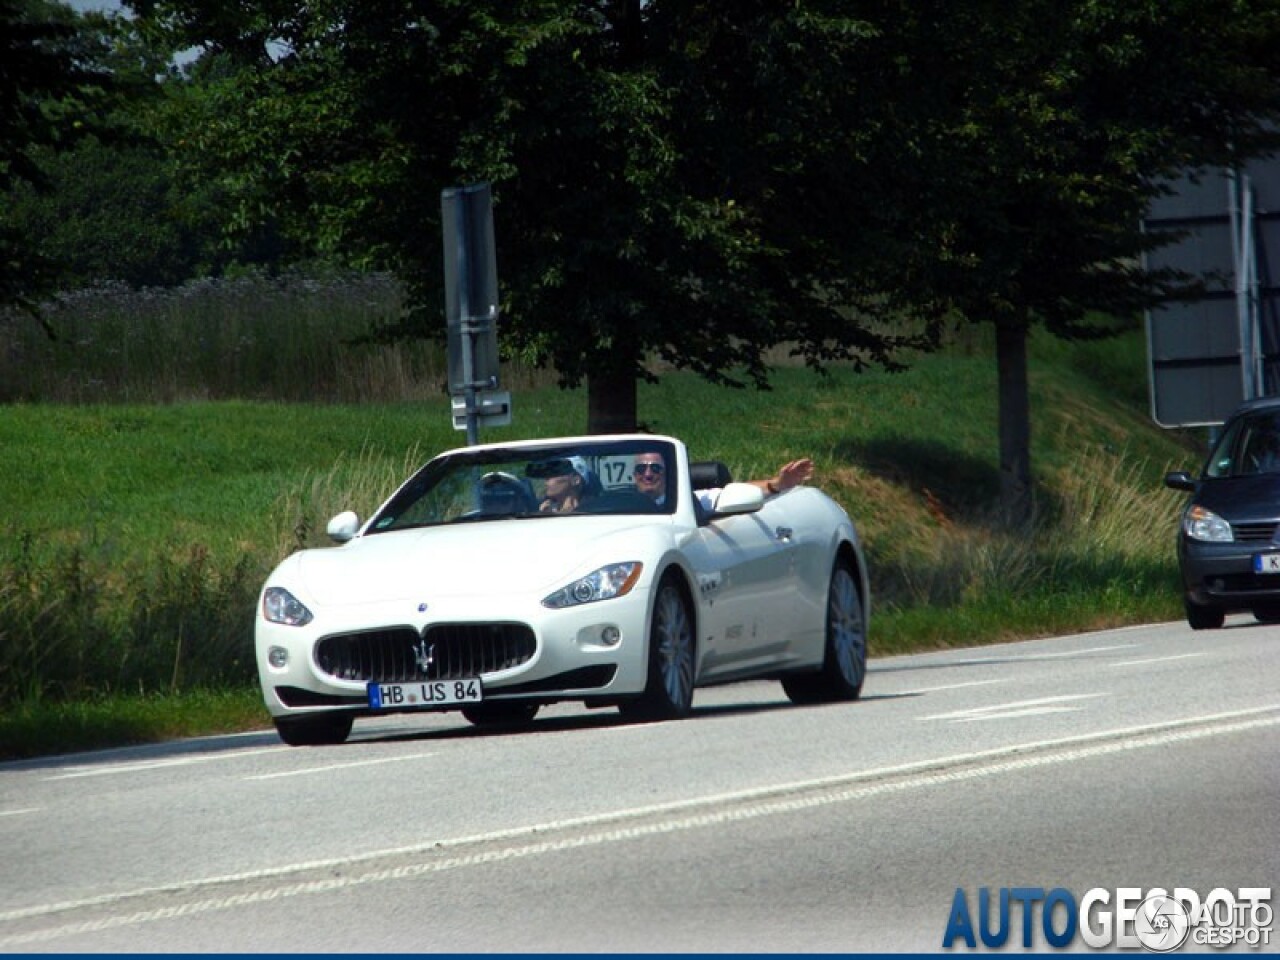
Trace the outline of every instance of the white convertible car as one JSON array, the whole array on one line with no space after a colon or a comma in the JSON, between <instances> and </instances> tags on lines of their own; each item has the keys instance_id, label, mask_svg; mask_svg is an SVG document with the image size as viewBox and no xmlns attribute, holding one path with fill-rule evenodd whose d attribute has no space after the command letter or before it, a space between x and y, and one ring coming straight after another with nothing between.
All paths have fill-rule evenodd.
<instances>
[{"instance_id":1,"label":"white convertible car","mask_svg":"<svg viewBox=\"0 0 1280 960\"><path fill-rule=\"evenodd\" d=\"M770 497L753 484L733 483L720 462L691 463L680 440L656 435L617 435L482 445L444 452L417 471L364 523L351 512L333 518L327 531L341 546L296 552L272 571L261 593L256 625L256 654L263 697L283 741L295 745L341 743L357 718L392 712L459 710L473 724L528 724L542 705L564 700L617 708L635 719L675 719L689 713L695 687L754 678L778 678L790 700L800 703L856 699L864 682L870 599L866 564L856 529L845 511L821 491L804 485ZM569 513L544 510L548 487L573 471L582 479L582 497ZM658 464L639 493L634 468L637 457Z\"/></svg>"}]
</instances>

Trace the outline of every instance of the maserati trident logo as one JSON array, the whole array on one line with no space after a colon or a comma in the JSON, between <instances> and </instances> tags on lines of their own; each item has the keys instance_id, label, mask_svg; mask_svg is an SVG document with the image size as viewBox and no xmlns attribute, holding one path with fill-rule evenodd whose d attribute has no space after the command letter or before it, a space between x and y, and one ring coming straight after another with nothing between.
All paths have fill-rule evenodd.
<instances>
[{"instance_id":1,"label":"maserati trident logo","mask_svg":"<svg viewBox=\"0 0 1280 960\"><path fill-rule=\"evenodd\" d=\"M413 649L415 656L415 661L420 670L423 674L427 673L434 662L435 658L434 644L424 639L413 645Z\"/></svg>"}]
</instances>

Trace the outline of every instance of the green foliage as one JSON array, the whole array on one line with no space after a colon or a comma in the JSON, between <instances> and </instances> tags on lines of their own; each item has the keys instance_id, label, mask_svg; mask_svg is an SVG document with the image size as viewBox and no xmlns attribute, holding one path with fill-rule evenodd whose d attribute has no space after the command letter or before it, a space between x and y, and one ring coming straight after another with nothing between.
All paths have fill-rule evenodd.
<instances>
[{"instance_id":1,"label":"green foliage","mask_svg":"<svg viewBox=\"0 0 1280 960\"><path fill-rule=\"evenodd\" d=\"M41 252L60 265L62 282L71 290L115 281L134 287L174 286L200 271L203 258L198 235L181 221L166 173L168 162L166 154L154 146L110 144L90 138L71 150L50 156L43 164L48 190L15 189L11 211L14 225L26 236L38 239Z\"/></svg>"},{"instance_id":2,"label":"green foliage","mask_svg":"<svg viewBox=\"0 0 1280 960\"><path fill-rule=\"evenodd\" d=\"M1108 330L1089 322L1092 311L1127 317L1177 285L1175 277L1143 273L1136 258L1154 239L1141 231L1141 218L1162 181L1192 168L1221 165L1274 148L1278 131L1267 121L1280 111L1280 64L1265 50L1275 43L1280 25L1270 2L1188 2L1148 4L1023 0L996 4L951 3L923 14L910 2L899 4L903 17L886 38L901 47L905 69L923 97L929 162L942 165L930 226L945 250L938 272L920 278L972 321L1024 325L1035 319L1063 336L1099 336Z\"/></svg>"},{"instance_id":3,"label":"green foliage","mask_svg":"<svg viewBox=\"0 0 1280 960\"><path fill-rule=\"evenodd\" d=\"M0 191L7 191L19 182L40 183L42 176L39 164L31 154L32 149L70 145L85 132L88 106L107 77L92 66L95 40L77 31L76 15L63 5L37 0L0 0L0 41L5 69L0 75Z\"/></svg>"},{"instance_id":4,"label":"green foliage","mask_svg":"<svg viewBox=\"0 0 1280 960\"><path fill-rule=\"evenodd\" d=\"M167 53L148 44L130 19L98 13L77 14L62 5L26 0L26 30L13 34L15 49L31 43L29 61L51 60L60 72L57 86L47 78L26 77L15 93L30 122L14 133L16 156L13 178L0 178L0 190L9 195L2 229L25 259L12 261L26 293L2 301L33 304L39 294L111 283L139 287L176 285L193 277L220 273L235 263L276 262L284 252L270 228L260 228L233 244L223 234L228 212L215 185L179 183L173 151L166 140L183 91Z\"/></svg>"},{"instance_id":5,"label":"green foliage","mask_svg":"<svg viewBox=\"0 0 1280 960\"><path fill-rule=\"evenodd\" d=\"M214 184L234 207L237 233L272 224L303 248L398 272L415 309L435 313L439 307L438 188L477 179L494 183L509 345L553 366L565 383L648 376L650 355L717 381L765 380L764 351L786 341L816 364L835 359L892 364L903 343L873 321L907 312L939 322L952 309L976 322L1045 323L1062 335L1097 336L1089 311L1131 315L1171 281L1137 271L1135 257L1149 241L1138 222L1161 177L1190 166L1223 163L1273 144L1280 93L1273 50L1280 25L1267 3L966 2L924 7L908 0L862 4L853 16L840 4L642 4L639 0L506 2L279 2L233 11L205 0L136 0L141 32L174 48L202 44L209 50L174 98L169 142L194 183Z\"/></svg>"},{"instance_id":6,"label":"green foliage","mask_svg":"<svg viewBox=\"0 0 1280 960\"><path fill-rule=\"evenodd\" d=\"M54 287L58 273L58 265L34 247L29 237L14 222L8 210L8 194L19 186L45 188L46 178L39 159L42 152L65 150L100 123L92 111L102 101L107 75L94 67L95 41L76 31L76 17L67 7L42 0L0 0L0 120L0 218L0 307L31 304Z\"/></svg>"},{"instance_id":7,"label":"green foliage","mask_svg":"<svg viewBox=\"0 0 1280 960\"><path fill-rule=\"evenodd\" d=\"M278 3L237 16L198 0L135 3L143 29L168 33L171 44L205 42L211 51L193 71L169 138L191 183L213 184L234 205L236 233L272 223L301 248L396 272L406 285L411 313L397 331L419 335L440 306L439 189L481 179L493 182L504 299L505 347L553 368L564 383L611 383L625 393L653 356L716 381L762 382L767 374L761 353L784 338L824 357L888 363L900 342L884 330L856 321L850 303L881 316L902 303L867 282L888 239L868 230L857 209L831 216L866 190L847 170L874 132L860 103L841 96L870 36L863 23L833 12L754 5L729 11L713 5L589 4L551 0L535 3Z\"/></svg>"}]
</instances>

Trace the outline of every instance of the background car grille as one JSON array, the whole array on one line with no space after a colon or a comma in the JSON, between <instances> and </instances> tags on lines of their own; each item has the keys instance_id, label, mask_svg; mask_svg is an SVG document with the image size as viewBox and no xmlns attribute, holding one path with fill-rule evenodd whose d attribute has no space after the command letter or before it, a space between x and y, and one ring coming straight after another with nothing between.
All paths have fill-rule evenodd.
<instances>
[{"instance_id":1,"label":"background car grille","mask_svg":"<svg viewBox=\"0 0 1280 960\"><path fill-rule=\"evenodd\" d=\"M530 660L537 649L534 634L529 625L516 623L433 624L421 635L407 627L325 637L317 644L316 657L320 669L332 676L346 680L390 682L463 678L510 668Z\"/></svg>"},{"instance_id":2,"label":"background car grille","mask_svg":"<svg viewBox=\"0 0 1280 960\"><path fill-rule=\"evenodd\" d=\"M1277 532L1277 523L1272 521L1260 523L1246 523L1232 524L1233 536L1237 542L1252 542L1271 543Z\"/></svg>"}]
</instances>

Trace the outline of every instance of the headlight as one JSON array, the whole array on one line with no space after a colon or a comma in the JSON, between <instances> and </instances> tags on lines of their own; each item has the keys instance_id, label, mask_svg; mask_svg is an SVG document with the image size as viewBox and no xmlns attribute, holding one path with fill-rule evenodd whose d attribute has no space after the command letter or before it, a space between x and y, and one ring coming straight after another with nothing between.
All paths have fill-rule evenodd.
<instances>
[{"instance_id":1,"label":"headlight","mask_svg":"<svg viewBox=\"0 0 1280 960\"><path fill-rule=\"evenodd\" d=\"M613 564L600 568L568 585L545 598L542 602L545 606L556 609L623 596L629 593L639 578L643 564L635 561Z\"/></svg>"},{"instance_id":2,"label":"headlight","mask_svg":"<svg viewBox=\"0 0 1280 960\"><path fill-rule=\"evenodd\" d=\"M1182 523L1183 529L1187 536L1197 540L1215 542L1233 542L1233 535L1230 525L1216 514L1198 505L1192 505L1183 515Z\"/></svg>"},{"instance_id":3,"label":"headlight","mask_svg":"<svg viewBox=\"0 0 1280 960\"><path fill-rule=\"evenodd\" d=\"M292 626L301 626L310 622L313 618L312 612L288 591L278 587L270 587L263 594L263 616L267 621Z\"/></svg>"}]
</instances>

